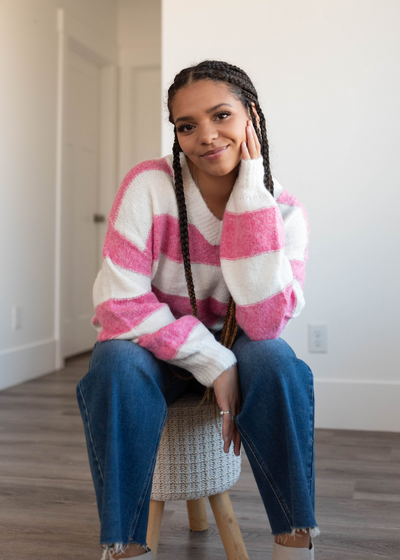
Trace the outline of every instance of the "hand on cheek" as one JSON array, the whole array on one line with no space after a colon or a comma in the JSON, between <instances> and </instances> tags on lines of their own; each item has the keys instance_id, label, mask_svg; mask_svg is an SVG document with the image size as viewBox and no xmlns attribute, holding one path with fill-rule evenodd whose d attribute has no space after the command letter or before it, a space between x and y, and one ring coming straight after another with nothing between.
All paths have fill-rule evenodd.
<instances>
[{"instance_id":1,"label":"hand on cheek","mask_svg":"<svg viewBox=\"0 0 400 560\"><path fill-rule=\"evenodd\" d=\"M253 121L249 120L246 126L246 142L242 142L241 147L242 159L247 160L260 158L261 154L261 149L259 141L252 122Z\"/></svg>"}]
</instances>

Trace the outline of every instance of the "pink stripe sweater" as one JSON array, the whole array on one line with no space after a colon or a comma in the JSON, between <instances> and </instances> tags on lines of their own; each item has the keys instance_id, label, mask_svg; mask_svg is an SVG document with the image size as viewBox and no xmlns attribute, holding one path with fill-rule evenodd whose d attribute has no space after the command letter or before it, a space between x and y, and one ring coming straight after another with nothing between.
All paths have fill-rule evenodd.
<instances>
[{"instance_id":1,"label":"pink stripe sweater","mask_svg":"<svg viewBox=\"0 0 400 560\"><path fill-rule=\"evenodd\" d=\"M237 362L234 354L215 340L213 333L222 328L230 293L236 303L236 320L252 340L277 338L291 318L299 314L304 305L303 288L308 240L308 224L304 208L274 180L274 198L264 187L262 158L241 162L239 174L228 202L222 221L216 218L208 208L190 174L185 155L180 154L189 226L189 243L193 276L200 319L193 318L186 284L180 244L178 212L173 183L172 156L144 162L136 166L126 175L117 193L108 221L108 229L104 246L102 267L97 276L93 291L95 314L91 322L99 332L98 341L118 338L132 340L153 353L157 358L189 370L199 382L209 387L222 372Z\"/></svg>"}]
</instances>

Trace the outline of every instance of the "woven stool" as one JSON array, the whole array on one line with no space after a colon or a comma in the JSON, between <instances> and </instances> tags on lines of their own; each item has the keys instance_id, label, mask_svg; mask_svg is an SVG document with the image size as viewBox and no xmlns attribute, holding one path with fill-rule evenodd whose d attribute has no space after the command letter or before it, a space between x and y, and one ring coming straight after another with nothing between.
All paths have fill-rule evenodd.
<instances>
[{"instance_id":1,"label":"woven stool","mask_svg":"<svg viewBox=\"0 0 400 560\"><path fill-rule=\"evenodd\" d=\"M207 402L198 408L201 398L198 394L185 394L168 407L168 416L161 438L153 478L147 536L147 542L156 557L158 546L165 501L178 500L186 500L190 527L194 531L205 531L208 527L205 503L205 496L209 499L228 560L248 560L248 556L227 490L238 480L241 468L241 458L234 455L232 444L228 454L223 452L222 429L222 417L218 417L218 427L216 427L211 405L207 413Z\"/></svg>"}]
</instances>

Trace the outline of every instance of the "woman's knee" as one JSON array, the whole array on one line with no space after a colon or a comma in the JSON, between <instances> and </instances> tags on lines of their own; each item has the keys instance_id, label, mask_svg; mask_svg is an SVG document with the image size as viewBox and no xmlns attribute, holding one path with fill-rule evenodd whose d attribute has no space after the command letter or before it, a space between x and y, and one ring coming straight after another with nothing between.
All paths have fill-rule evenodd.
<instances>
[{"instance_id":1,"label":"woman's knee","mask_svg":"<svg viewBox=\"0 0 400 560\"><path fill-rule=\"evenodd\" d=\"M112 389L127 392L137 392L139 386L147 383L159 385L162 383L162 375L160 367L154 356L147 350L129 340L116 339L99 342L97 342L93 349L89 370L85 377L80 381L85 385L96 385L97 390L111 391Z\"/></svg>"},{"instance_id":2,"label":"woman's knee","mask_svg":"<svg viewBox=\"0 0 400 560\"><path fill-rule=\"evenodd\" d=\"M238 363L238 368L242 390L248 390L250 387L261 391L265 386L266 390L272 390L273 387L277 387L297 384L304 377L310 378L311 371L305 363L298 359L290 346L282 339L275 339L259 341L252 341L247 337L237 349L233 349L237 357Z\"/></svg>"}]
</instances>

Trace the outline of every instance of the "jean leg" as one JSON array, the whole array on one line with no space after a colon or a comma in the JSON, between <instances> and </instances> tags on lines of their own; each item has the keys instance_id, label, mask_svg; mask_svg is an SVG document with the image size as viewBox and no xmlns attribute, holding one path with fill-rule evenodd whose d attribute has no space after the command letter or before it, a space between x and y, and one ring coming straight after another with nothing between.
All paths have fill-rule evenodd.
<instances>
[{"instance_id":1,"label":"jean leg","mask_svg":"<svg viewBox=\"0 0 400 560\"><path fill-rule=\"evenodd\" d=\"M182 394L191 381L180 379L149 351L130 341L118 339L95 343L88 372L77 384L76 393L84 427L90 466L94 485L101 527L100 544L107 545L115 543L129 544L133 542L146 546L146 538L150 498L154 469L161 435L167 416L167 406Z\"/></svg>"},{"instance_id":2,"label":"jean leg","mask_svg":"<svg viewBox=\"0 0 400 560\"><path fill-rule=\"evenodd\" d=\"M237 358L242 397L242 408L235 420L268 516L273 536L285 533L295 534L296 530L309 528L311 536L317 536L320 532L315 520L314 417L314 398L313 375L309 367L302 360L298 359L289 345L282 339L258 341L252 341L243 332L232 348Z\"/></svg>"}]
</instances>

